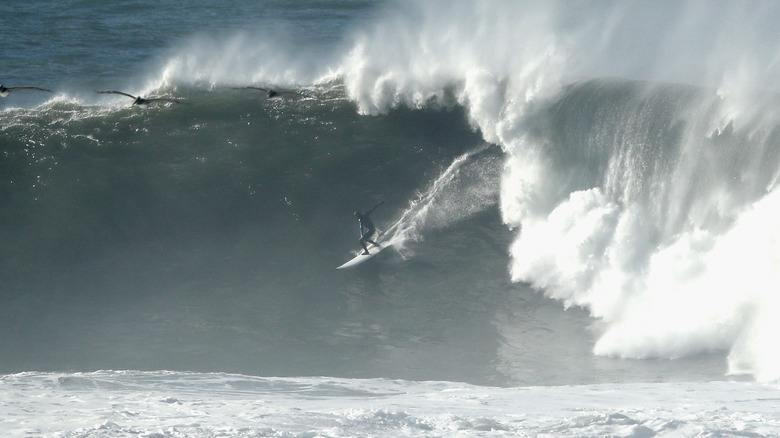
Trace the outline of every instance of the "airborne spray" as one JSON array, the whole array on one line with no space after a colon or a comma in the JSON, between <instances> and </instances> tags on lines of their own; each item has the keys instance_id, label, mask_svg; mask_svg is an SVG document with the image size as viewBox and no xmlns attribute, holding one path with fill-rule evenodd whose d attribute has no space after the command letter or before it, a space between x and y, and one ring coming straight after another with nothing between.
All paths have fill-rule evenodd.
<instances>
[{"instance_id":1,"label":"airborne spray","mask_svg":"<svg viewBox=\"0 0 780 438\"><path fill-rule=\"evenodd\" d=\"M421 240L425 231L446 227L496 204L498 200L498 176L501 163L498 156L490 153L491 145L485 144L456 158L432 183L425 191L420 193L398 220L383 233L390 236L386 241L402 251L407 241Z\"/></svg>"}]
</instances>

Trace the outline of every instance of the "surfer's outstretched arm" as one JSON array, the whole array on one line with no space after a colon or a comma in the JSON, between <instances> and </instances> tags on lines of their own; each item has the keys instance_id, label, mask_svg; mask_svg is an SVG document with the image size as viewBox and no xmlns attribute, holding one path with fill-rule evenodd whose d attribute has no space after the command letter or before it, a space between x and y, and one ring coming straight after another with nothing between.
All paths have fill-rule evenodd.
<instances>
[{"instance_id":1,"label":"surfer's outstretched arm","mask_svg":"<svg viewBox=\"0 0 780 438\"><path fill-rule=\"evenodd\" d=\"M367 215L374 211L374 210L380 206L385 202L383 201L380 202L365 213L365 215Z\"/></svg>"}]
</instances>

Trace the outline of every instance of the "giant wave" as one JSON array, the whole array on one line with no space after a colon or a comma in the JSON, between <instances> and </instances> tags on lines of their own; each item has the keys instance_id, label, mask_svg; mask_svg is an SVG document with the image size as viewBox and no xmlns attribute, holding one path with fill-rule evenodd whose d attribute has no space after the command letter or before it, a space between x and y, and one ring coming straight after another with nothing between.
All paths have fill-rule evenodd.
<instances>
[{"instance_id":1,"label":"giant wave","mask_svg":"<svg viewBox=\"0 0 780 438\"><path fill-rule=\"evenodd\" d=\"M584 308L602 323L594 347L595 354L631 358L678 358L714 351L728 351L728 372L767 380L780 378L780 360L772 344L780 310L774 291L778 285L776 221L778 164L776 95L772 18L780 14L771 4L748 10L740 4L709 7L698 2L652 5L636 2L606 3L594 8L563 3L499 2L487 6L457 1L443 9L438 2L406 4L400 11L390 11L332 51L308 53L306 61L287 55L285 42L260 43L244 34L211 38L200 36L172 49L141 91L180 92L207 101L202 91L249 82L312 87L345 96L354 107L335 99L335 111L371 115L403 114L411 124L416 116L457 118L461 114L485 141L502 147L503 166L486 159L471 180L478 190L456 190L463 199L479 194L475 210L489 208L497 197L503 222L514 231L504 244L510 254L509 269L512 281L528 284L565 305ZM144 116L114 111L114 131L138 137L126 142L132 146L150 137ZM425 193L405 207L403 196L395 200L409 240L427 214ZM448 149L441 177L471 154L477 140ZM301 203L277 190L273 202L312 212L313 193L298 193ZM239 183L251 193L263 183L245 168ZM290 183L311 176L311 168L303 164L294 175L274 174ZM291 106L274 103L276 121L284 119ZM176 182L187 185L175 163L168 163ZM97 137L87 129L77 137L88 144ZM146 211L166 206L167 199L161 195ZM197 137L203 130L194 122L185 136ZM447 201L459 214L465 201ZM27 157L38 164L55 156ZM231 221L218 214L203 220ZM211 201L217 203L224 192L216 190ZM403 189L426 184L416 179ZM182 167L191 168L204 161L193 160ZM175 118L191 110L178 110L168 117ZM333 108L311 110L320 116ZM426 154L443 160L428 146ZM136 164L130 148L126 160ZM129 120L132 132L121 131ZM224 49L215 59L215 46ZM248 213L239 225L248 226ZM341 187L360 187L353 181ZM753 32L736 32L748 26Z\"/></svg>"}]
</instances>

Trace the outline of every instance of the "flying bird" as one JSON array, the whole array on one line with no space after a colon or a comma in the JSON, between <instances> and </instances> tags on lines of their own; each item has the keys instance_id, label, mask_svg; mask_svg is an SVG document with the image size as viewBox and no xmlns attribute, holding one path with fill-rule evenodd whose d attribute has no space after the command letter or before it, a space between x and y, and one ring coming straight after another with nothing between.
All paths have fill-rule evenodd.
<instances>
[{"instance_id":1,"label":"flying bird","mask_svg":"<svg viewBox=\"0 0 780 438\"><path fill-rule=\"evenodd\" d=\"M20 90L35 90L40 91L51 92L51 90L35 87L4 87L1 83L0 85L0 96L2 97L6 97L11 93L9 92Z\"/></svg>"},{"instance_id":2,"label":"flying bird","mask_svg":"<svg viewBox=\"0 0 780 438\"><path fill-rule=\"evenodd\" d=\"M281 91L267 88L250 86L244 87L233 87L233 89L253 89L262 91L266 93L267 98L272 99L270 98L281 97L285 95L301 96L301 94L297 92L291 91Z\"/></svg>"},{"instance_id":3,"label":"flying bird","mask_svg":"<svg viewBox=\"0 0 780 438\"><path fill-rule=\"evenodd\" d=\"M145 106L151 103L157 102L178 103L183 103L179 100L170 98L143 98L139 96L134 96L130 94L119 91L111 90L107 90L103 91L99 91L99 93L104 94L116 94L126 96L134 99L132 105L136 105Z\"/></svg>"}]
</instances>

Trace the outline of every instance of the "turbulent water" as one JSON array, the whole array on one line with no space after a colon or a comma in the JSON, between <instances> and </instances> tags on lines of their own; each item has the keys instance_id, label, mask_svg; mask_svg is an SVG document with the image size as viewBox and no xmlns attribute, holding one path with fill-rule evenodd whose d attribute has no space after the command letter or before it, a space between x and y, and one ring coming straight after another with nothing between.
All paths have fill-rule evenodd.
<instances>
[{"instance_id":1,"label":"turbulent water","mask_svg":"<svg viewBox=\"0 0 780 438\"><path fill-rule=\"evenodd\" d=\"M13 2L0 20L0 43L6 48L0 74L5 87L36 86L52 91L15 90L0 102L0 372L90 372L101 369L233 373L256 376L426 380L500 386L555 385L743 379L773 381L780 378L780 359L775 344L780 311L779 227L780 134L777 7L771 4L690 2L285 2L191 2L181 5L139 0L131 2ZM345 272L334 269L358 252L358 225L351 213L383 202L372 216L388 249L367 263ZM128 96L96 93L107 90L180 100L136 107ZM252 86L292 92L272 99Z\"/></svg>"}]
</instances>

